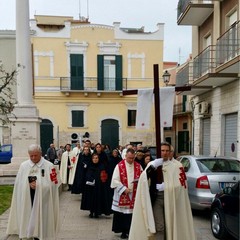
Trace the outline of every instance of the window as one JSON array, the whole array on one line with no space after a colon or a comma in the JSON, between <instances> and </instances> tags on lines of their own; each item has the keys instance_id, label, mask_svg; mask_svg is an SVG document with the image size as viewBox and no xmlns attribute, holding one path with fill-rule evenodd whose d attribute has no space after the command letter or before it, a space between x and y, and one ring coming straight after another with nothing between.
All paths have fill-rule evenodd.
<instances>
[{"instance_id":1,"label":"window","mask_svg":"<svg viewBox=\"0 0 240 240\"><path fill-rule=\"evenodd\" d=\"M172 129L172 127L164 127L164 131L171 131Z\"/></svg>"},{"instance_id":2,"label":"window","mask_svg":"<svg viewBox=\"0 0 240 240\"><path fill-rule=\"evenodd\" d=\"M72 111L72 127L84 127L84 111L74 111L76 110Z\"/></svg>"},{"instance_id":3,"label":"window","mask_svg":"<svg viewBox=\"0 0 240 240\"><path fill-rule=\"evenodd\" d=\"M128 126L135 126L136 124L136 110L128 110Z\"/></svg>"},{"instance_id":4,"label":"window","mask_svg":"<svg viewBox=\"0 0 240 240\"><path fill-rule=\"evenodd\" d=\"M113 91L118 90L122 90L122 56L120 55L98 55L98 60L97 58L98 64L98 90L108 90Z\"/></svg>"},{"instance_id":5,"label":"window","mask_svg":"<svg viewBox=\"0 0 240 240\"><path fill-rule=\"evenodd\" d=\"M183 123L183 129L186 130L188 129L188 123L186 122L187 123Z\"/></svg>"}]
</instances>

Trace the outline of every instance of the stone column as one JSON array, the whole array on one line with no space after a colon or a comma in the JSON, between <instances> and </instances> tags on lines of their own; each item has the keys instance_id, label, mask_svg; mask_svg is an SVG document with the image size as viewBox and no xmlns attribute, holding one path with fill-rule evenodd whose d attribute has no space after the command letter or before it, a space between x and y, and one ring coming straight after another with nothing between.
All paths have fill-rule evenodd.
<instances>
[{"instance_id":1,"label":"stone column","mask_svg":"<svg viewBox=\"0 0 240 240\"><path fill-rule=\"evenodd\" d=\"M39 116L38 110L34 104L33 99L33 81L32 60L31 47L30 36L29 13L29 0L16 0L16 62L18 70L17 79L17 100L18 102L14 109L13 113L16 117L11 118L12 123L11 126L11 141L13 145L13 153L12 164L19 163L28 158L28 154L27 150L29 145L33 143L40 143L40 124L41 120Z\"/></svg>"}]
</instances>

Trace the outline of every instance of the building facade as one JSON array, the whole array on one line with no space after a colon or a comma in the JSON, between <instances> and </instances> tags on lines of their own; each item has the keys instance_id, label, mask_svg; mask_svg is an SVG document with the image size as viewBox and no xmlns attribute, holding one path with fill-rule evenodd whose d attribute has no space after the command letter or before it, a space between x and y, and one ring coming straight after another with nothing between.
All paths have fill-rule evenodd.
<instances>
[{"instance_id":1,"label":"building facade","mask_svg":"<svg viewBox=\"0 0 240 240\"><path fill-rule=\"evenodd\" d=\"M189 96L182 94L176 94L173 111L173 123L172 127L164 128L164 139L175 147L175 155L177 156L185 154L190 154L192 149L191 150L192 136L192 110L191 105L189 100ZM176 73L184 66L179 66L178 62L164 62L164 71L167 71L170 75L169 83L166 84L169 86L176 86Z\"/></svg>"},{"instance_id":2,"label":"building facade","mask_svg":"<svg viewBox=\"0 0 240 240\"><path fill-rule=\"evenodd\" d=\"M41 145L45 150L52 141L58 146L88 138L95 143L109 144L113 148L130 142L135 143L140 142L144 145L155 145L155 136L154 111L152 111L151 126L150 130L135 130L136 105L137 95L123 96L122 90L153 87L153 64L159 64L159 72L163 73L163 56L164 24L157 24L156 32L145 32L143 28L121 28L119 23L115 23L111 26L90 23L87 19L79 21L69 17L41 16L35 16L35 19L31 20L31 37L33 52L34 80L34 101L39 111L42 122L40 127L41 133Z\"/></svg>"},{"instance_id":3,"label":"building facade","mask_svg":"<svg viewBox=\"0 0 240 240\"><path fill-rule=\"evenodd\" d=\"M236 157L240 158L240 148L239 144L240 138L240 81L239 77L240 69L240 5L239 0L206 1L200 0L193 1L185 0L179 0L178 7L178 17L177 21L179 25L188 25L192 26L192 60L185 64L177 73L176 80L176 84L180 86L187 85L191 85L191 91L182 93L189 95L193 113L192 129L193 135L192 146L194 154L215 155L223 155Z\"/></svg>"},{"instance_id":4,"label":"building facade","mask_svg":"<svg viewBox=\"0 0 240 240\"><path fill-rule=\"evenodd\" d=\"M3 69L7 72L11 73L12 72L16 69L16 42L15 31L9 30L1 30L0 33L0 64ZM9 126L0 124L0 145L4 144L8 144L11 143L11 132ZM9 85L12 89L14 94L13 97L16 98L16 84L11 84L13 85ZM4 98L6 97L5 95Z\"/></svg>"}]
</instances>

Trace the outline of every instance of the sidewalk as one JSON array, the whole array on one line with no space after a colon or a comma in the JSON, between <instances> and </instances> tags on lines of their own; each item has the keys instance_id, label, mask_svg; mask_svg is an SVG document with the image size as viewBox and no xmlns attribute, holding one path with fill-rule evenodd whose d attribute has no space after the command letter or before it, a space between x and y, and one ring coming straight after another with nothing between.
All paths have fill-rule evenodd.
<instances>
[{"instance_id":1,"label":"sidewalk","mask_svg":"<svg viewBox=\"0 0 240 240\"><path fill-rule=\"evenodd\" d=\"M60 231L57 240L120 240L120 234L116 234L111 231L112 221L112 216L109 217L101 216L97 219L92 219L88 217L89 212L80 210L80 195L74 195L67 191L63 191L60 196ZM205 221L200 217L194 215L194 223L195 229L197 236L197 240L215 240L211 232L210 227L209 221ZM7 225L9 211L8 209L5 213L0 216L0 240L16 240L19 238L17 236L13 236L7 237L5 233ZM141 240L146 240L144 239L138 239Z\"/></svg>"},{"instance_id":2,"label":"sidewalk","mask_svg":"<svg viewBox=\"0 0 240 240\"><path fill-rule=\"evenodd\" d=\"M104 215L99 217L98 219L94 219L89 218L89 212L80 210L80 195L71 194L71 193L67 191L63 191L60 196L60 229L57 240L115 240L120 239L119 236L111 231L112 216L106 217ZM8 209L5 213L0 216L0 240L17 240L19 236L11 236L7 237L5 232L6 232L9 211Z\"/></svg>"}]
</instances>

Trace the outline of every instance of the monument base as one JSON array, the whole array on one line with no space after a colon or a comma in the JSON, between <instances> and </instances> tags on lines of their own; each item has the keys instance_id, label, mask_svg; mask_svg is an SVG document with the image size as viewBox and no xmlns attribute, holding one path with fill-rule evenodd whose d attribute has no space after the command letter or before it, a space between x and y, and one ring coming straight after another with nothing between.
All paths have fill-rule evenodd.
<instances>
[{"instance_id":1,"label":"monument base","mask_svg":"<svg viewBox=\"0 0 240 240\"><path fill-rule=\"evenodd\" d=\"M38 112L37 108L33 105L27 106L16 106L13 111L13 114L15 117L10 118L11 124L11 142L13 146L13 156L11 160L10 166L18 166L25 160L29 158L28 153L28 149L29 145L34 144L40 144L40 125L41 119Z\"/></svg>"}]
</instances>

